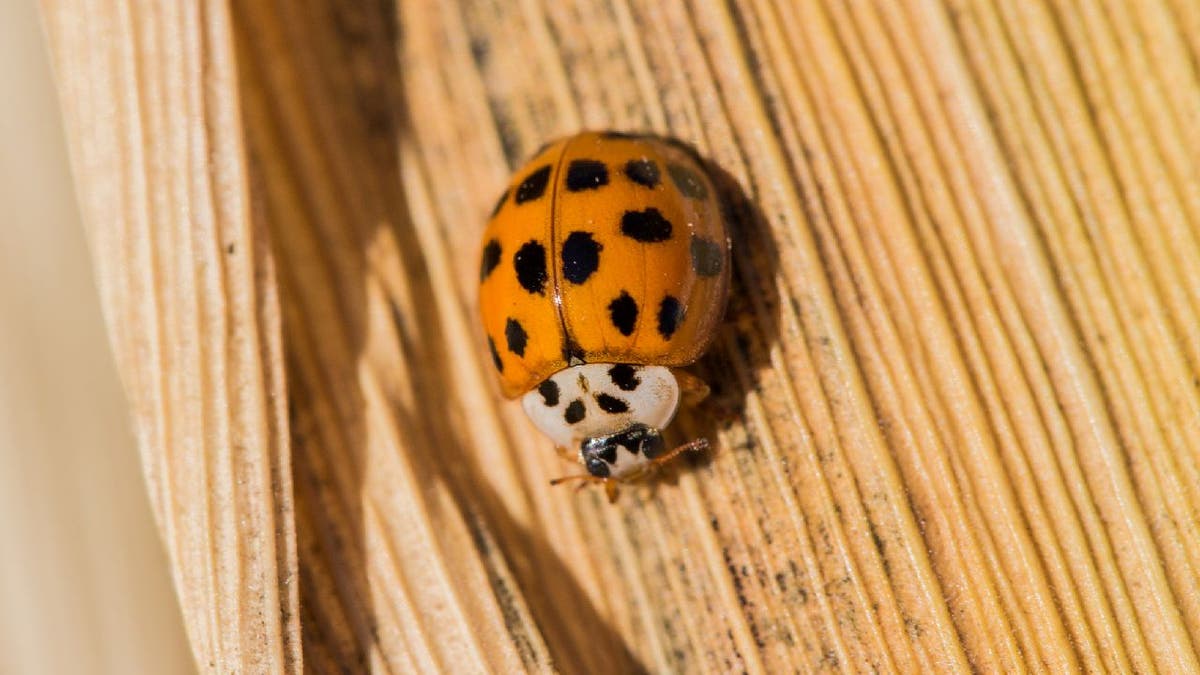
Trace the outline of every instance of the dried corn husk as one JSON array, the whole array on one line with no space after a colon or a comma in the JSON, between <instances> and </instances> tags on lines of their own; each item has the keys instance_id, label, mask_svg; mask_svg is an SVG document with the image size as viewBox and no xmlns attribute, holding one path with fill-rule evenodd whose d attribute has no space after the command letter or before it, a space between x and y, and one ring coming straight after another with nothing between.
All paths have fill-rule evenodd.
<instances>
[{"instance_id":1,"label":"dried corn husk","mask_svg":"<svg viewBox=\"0 0 1200 675\"><path fill-rule=\"evenodd\" d=\"M882 670L895 672L1060 670L1196 672L1200 613L1200 165L1200 9L1185 0L1068 3L1003 0L621 2L155 2L42 0L112 340L139 430L145 470L199 667L211 671L447 670L680 671ZM546 139L582 128L648 129L690 141L740 185L752 205L738 210L734 301L713 352L696 369L715 386L711 402L680 417L676 436L709 435L717 449L654 488L630 490L612 507L597 493L547 489L547 480L568 470L513 406L500 400L474 313L477 236L508 171Z\"/></svg>"}]
</instances>

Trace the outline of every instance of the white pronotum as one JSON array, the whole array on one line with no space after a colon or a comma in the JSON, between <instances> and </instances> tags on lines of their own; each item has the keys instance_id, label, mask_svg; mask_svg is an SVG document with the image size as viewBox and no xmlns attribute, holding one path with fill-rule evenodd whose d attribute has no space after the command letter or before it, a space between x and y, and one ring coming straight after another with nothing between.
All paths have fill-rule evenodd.
<instances>
[{"instance_id":1,"label":"white pronotum","mask_svg":"<svg viewBox=\"0 0 1200 675\"><path fill-rule=\"evenodd\" d=\"M570 367L558 372L522 398L524 410L536 426L559 446L578 452L583 440L617 433L639 422L655 430L661 430L674 418L681 394L675 377L667 367L593 363Z\"/></svg>"}]
</instances>

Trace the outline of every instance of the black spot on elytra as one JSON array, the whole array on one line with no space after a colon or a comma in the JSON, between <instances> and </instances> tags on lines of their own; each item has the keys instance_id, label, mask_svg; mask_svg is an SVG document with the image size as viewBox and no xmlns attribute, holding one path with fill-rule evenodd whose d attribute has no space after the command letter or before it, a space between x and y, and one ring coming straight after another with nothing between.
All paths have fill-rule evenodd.
<instances>
[{"instance_id":1,"label":"black spot on elytra","mask_svg":"<svg viewBox=\"0 0 1200 675\"><path fill-rule=\"evenodd\" d=\"M552 380L549 379L542 382L537 389L547 407L555 407L559 402L560 391L558 385Z\"/></svg>"},{"instance_id":2,"label":"black spot on elytra","mask_svg":"<svg viewBox=\"0 0 1200 675\"><path fill-rule=\"evenodd\" d=\"M567 406L564 412L564 420L569 424L575 424L583 420L586 414L586 409L581 399L575 399Z\"/></svg>"},{"instance_id":3,"label":"black spot on elytra","mask_svg":"<svg viewBox=\"0 0 1200 675\"><path fill-rule=\"evenodd\" d=\"M660 305L658 316L658 331L664 338L669 340L678 327L683 317L683 308L678 299L670 295L666 295L663 299Z\"/></svg>"},{"instance_id":4,"label":"black spot on elytra","mask_svg":"<svg viewBox=\"0 0 1200 675\"><path fill-rule=\"evenodd\" d=\"M523 245L513 256L513 263L519 283L524 289L533 294L544 295L544 288L548 278L546 252L544 246L536 240L531 240Z\"/></svg>"},{"instance_id":5,"label":"black spot on elytra","mask_svg":"<svg viewBox=\"0 0 1200 675\"><path fill-rule=\"evenodd\" d=\"M507 200L510 191L506 188L495 204L490 214L490 218L494 218L500 211Z\"/></svg>"},{"instance_id":6,"label":"black spot on elytra","mask_svg":"<svg viewBox=\"0 0 1200 675\"><path fill-rule=\"evenodd\" d=\"M667 170L673 182L684 196L695 199L705 199L708 193L707 188L699 174L689 168L682 165L672 163L667 165Z\"/></svg>"},{"instance_id":7,"label":"black spot on elytra","mask_svg":"<svg viewBox=\"0 0 1200 675\"><path fill-rule=\"evenodd\" d=\"M580 231L576 231L569 234L562 246L562 264L563 276L569 281L575 284L582 284L598 269L600 252L603 247L594 240L591 233Z\"/></svg>"},{"instance_id":8,"label":"black spot on elytra","mask_svg":"<svg viewBox=\"0 0 1200 675\"><path fill-rule=\"evenodd\" d=\"M481 282L488 277L493 270L499 265L502 253L501 245L497 240L493 239L486 244L482 253L480 269L480 280Z\"/></svg>"},{"instance_id":9,"label":"black spot on elytra","mask_svg":"<svg viewBox=\"0 0 1200 675\"><path fill-rule=\"evenodd\" d=\"M608 307L612 323L622 335L628 336L633 333L636 323L638 312L638 307L636 302L628 292L623 290L620 295L611 302Z\"/></svg>"},{"instance_id":10,"label":"black spot on elytra","mask_svg":"<svg viewBox=\"0 0 1200 675\"><path fill-rule=\"evenodd\" d=\"M503 364L492 337L488 337L488 347L494 364L497 370L502 373L503 371Z\"/></svg>"},{"instance_id":11,"label":"black spot on elytra","mask_svg":"<svg viewBox=\"0 0 1200 675\"><path fill-rule=\"evenodd\" d=\"M632 391L636 389L642 380L636 376L637 370L634 366L627 364L619 364L613 366L608 370L608 374L613 383L620 389L624 391Z\"/></svg>"},{"instance_id":12,"label":"black spot on elytra","mask_svg":"<svg viewBox=\"0 0 1200 675\"><path fill-rule=\"evenodd\" d=\"M505 334L508 350L522 358L527 344L528 336L526 332L519 322L514 319L510 318L506 322Z\"/></svg>"},{"instance_id":13,"label":"black spot on elytra","mask_svg":"<svg viewBox=\"0 0 1200 675\"><path fill-rule=\"evenodd\" d=\"M514 200L517 205L540 198L544 193L548 183L551 171L551 165L546 165L536 170L523 180L517 188L515 193Z\"/></svg>"},{"instance_id":14,"label":"black spot on elytra","mask_svg":"<svg viewBox=\"0 0 1200 675\"><path fill-rule=\"evenodd\" d=\"M563 348L563 359L567 364L572 366L581 364L585 362L586 353L578 343L573 340L569 335L564 339Z\"/></svg>"},{"instance_id":15,"label":"black spot on elytra","mask_svg":"<svg viewBox=\"0 0 1200 675\"><path fill-rule=\"evenodd\" d=\"M722 270L724 248L717 242L694 234L691 239L690 250L693 270L700 276L710 277L718 275Z\"/></svg>"},{"instance_id":16,"label":"black spot on elytra","mask_svg":"<svg viewBox=\"0 0 1200 675\"><path fill-rule=\"evenodd\" d=\"M647 159L634 159L627 162L624 167L624 173L631 181L648 188L654 188L659 184L661 177L657 164L651 160Z\"/></svg>"},{"instance_id":17,"label":"black spot on elytra","mask_svg":"<svg viewBox=\"0 0 1200 675\"><path fill-rule=\"evenodd\" d=\"M626 211L622 217L621 230L623 234L643 243L653 243L665 241L671 237L672 225L661 213L658 209L651 207L641 211Z\"/></svg>"},{"instance_id":18,"label":"black spot on elytra","mask_svg":"<svg viewBox=\"0 0 1200 675\"><path fill-rule=\"evenodd\" d=\"M605 393L600 393L595 396L597 402L601 409L608 413L613 414L624 413L628 411L629 407L627 402L621 399L617 398Z\"/></svg>"},{"instance_id":19,"label":"black spot on elytra","mask_svg":"<svg viewBox=\"0 0 1200 675\"><path fill-rule=\"evenodd\" d=\"M609 183L607 168L603 162L589 159L577 159L572 161L568 167L566 178L566 187L568 191L576 192L591 189L597 189Z\"/></svg>"}]
</instances>

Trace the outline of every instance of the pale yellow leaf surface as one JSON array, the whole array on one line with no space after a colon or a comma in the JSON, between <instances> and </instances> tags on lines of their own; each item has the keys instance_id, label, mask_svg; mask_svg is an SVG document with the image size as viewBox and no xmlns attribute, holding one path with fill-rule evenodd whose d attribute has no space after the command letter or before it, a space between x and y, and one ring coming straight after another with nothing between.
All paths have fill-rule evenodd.
<instances>
[{"instance_id":1,"label":"pale yellow leaf surface","mask_svg":"<svg viewBox=\"0 0 1200 675\"><path fill-rule=\"evenodd\" d=\"M1064 0L419 1L178 2L42 0L78 186L112 342L138 431L147 483L198 665L205 671L424 672L1032 671L1199 672L1200 595L1200 8L1185 0L1068 2ZM585 128L656 132L693 144L732 186L735 278L727 320L696 372L712 384L712 398L681 414L670 436L712 438L714 451L609 505L599 492L548 488L548 480L571 471L498 389L475 312L479 238L490 207L514 168L544 141Z\"/></svg>"}]
</instances>

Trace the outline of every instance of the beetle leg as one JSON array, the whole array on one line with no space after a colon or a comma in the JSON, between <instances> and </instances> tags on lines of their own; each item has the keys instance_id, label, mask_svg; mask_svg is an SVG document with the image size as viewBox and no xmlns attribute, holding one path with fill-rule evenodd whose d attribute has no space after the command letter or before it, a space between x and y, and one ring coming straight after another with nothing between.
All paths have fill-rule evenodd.
<instances>
[{"instance_id":1,"label":"beetle leg","mask_svg":"<svg viewBox=\"0 0 1200 675\"><path fill-rule=\"evenodd\" d=\"M578 456L570 451L569 449L563 446L556 445L555 448L556 452L563 460L574 463L578 463Z\"/></svg>"},{"instance_id":2,"label":"beetle leg","mask_svg":"<svg viewBox=\"0 0 1200 675\"><path fill-rule=\"evenodd\" d=\"M610 503L614 503L618 495L618 481L614 479L595 476L588 474L577 474L554 479L550 481L550 485L555 486L573 480L580 481L576 491L584 488L589 484L599 483L603 484L607 498Z\"/></svg>"},{"instance_id":3,"label":"beetle leg","mask_svg":"<svg viewBox=\"0 0 1200 675\"><path fill-rule=\"evenodd\" d=\"M679 369L672 369L672 372L675 377L680 389L681 397L683 403L688 406L695 406L704 400L710 394L710 388L702 379L686 371Z\"/></svg>"},{"instance_id":4,"label":"beetle leg","mask_svg":"<svg viewBox=\"0 0 1200 675\"><path fill-rule=\"evenodd\" d=\"M616 480L609 479L604 481L605 493L610 504L616 501L618 494L618 485Z\"/></svg>"},{"instance_id":5,"label":"beetle leg","mask_svg":"<svg viewBox=\"0 0 1200 675\"><path fill-rule=\"evenodd\" d=\"M551 486L556 486L560 484L574 480L580 481L580 487L586 486L587 483L605 482L607 479L587 474L574 474L553 479L549 482Z\"/></svg>"}]
</instances>

